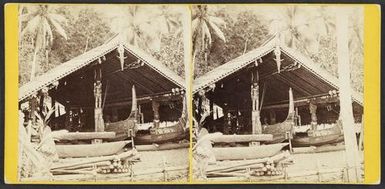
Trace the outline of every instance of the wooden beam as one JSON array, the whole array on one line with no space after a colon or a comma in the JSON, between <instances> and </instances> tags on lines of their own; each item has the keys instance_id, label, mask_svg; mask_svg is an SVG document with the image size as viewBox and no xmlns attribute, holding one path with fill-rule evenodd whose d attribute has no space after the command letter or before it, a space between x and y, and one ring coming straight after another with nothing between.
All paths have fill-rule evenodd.
<instances>
[{"instance_id":1,"label":"wooden beam","mask_svg":"<svg viewBox=\"0 0 385 189\"><path fill-rule=\"evenodd\" d=\"M60 139L58 140L82 140L99 139L110 139L115 137L115 132L68 132L70 133L65 133L60 135Z\"/></svg>"},{"instance_id":2,"label":"wooden beam","mask_svg":"<svg viewBox=\"0 0 385 189\"><path fill-rule=\"evenodd\" d=\"M130 76L127 73L126 76L129 80L129 82L130 82L137 86L137 87L141 87L139 88L143 89L152 94L152 93L156 93L154 91L149 89L149 88L138 82ZM126 78L122 77L119 72L118 74L117 72L117 74L114 75L122 79L123 80L127 81Z\"/></svg>"},{"instance_id":3,"label":"wooden beam","mask_svg":"<svg viewBox=\"0 0 385 189\"><path fill-rule=\"evenodd\" d=\"M302 85L302 87L299 86L294 82L289 79L288 79L281 74L277 74L275 75L277 79L285 83L289 86L294 88L298 91L300 91L304 93L309 96L313 94L311 93L306 90L305 89Z\"/></svg>"},{"instance_id":4,"label":"wooden beam","mask_svg":"<svg viewBox=\"0 0 385 189\"><path fill-rule=\"evenodd\" d=\"M212 139L212 142L217 143L226 143L243 142L251 142L258 141L256 142L265 141L269 141L273 140L273 136L270 134L257 134L253 135L225 135L217 136Z\"/></svg>"},{"instance_id":5,"label":"wooden beam","mask_svg":"<svg viewBox=\"0 0 385 189\"><path fill-rule=\"evenodd\" d=\"M296 107L301 106L308 105L310 102L311 101L316 104L331 103L338 103L339 101L338 97L332 97L328 96L324 95L326 96L309 97L301 98L294 101L294 103ZM277 104L272 104L262 107L263 110L276 109L285 108L289 107L289 103L286 99L285 101L278 102Z\"/></svg>"},{"instance_id":6,"label":"wooden beam","mask_svg":"<svg viewBox=\"0 0 385 189\"><path fill-rule=\"evenodd\" d=\"M238 160L253 159L266 158L271 157L279 153L283 147L287 146L289 144L287 143L277 143L279 144L262 145L258 146L244 147L223 147L213 148L213 152L215 156L216 160Z\"/></svg>"}]
</instances>

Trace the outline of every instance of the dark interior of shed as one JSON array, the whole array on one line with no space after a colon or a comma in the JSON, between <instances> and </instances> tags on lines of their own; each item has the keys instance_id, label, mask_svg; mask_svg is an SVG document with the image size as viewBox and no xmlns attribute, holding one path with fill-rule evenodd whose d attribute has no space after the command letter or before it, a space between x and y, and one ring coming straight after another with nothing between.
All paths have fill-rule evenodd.
<instances>
[{"instance_id":1,"label":"dark interior of shed","mask_svg":"<svg viewBox=\"0 0 385 189\"><path fill-rule=\"evenodd\" d=\"M132 92L132 87L135 86L137 100L140 107L144 122L151 122L153 119L153 111L150 102L154 100L159 101L160 105L159 109L161 121L177 121L181 114L182 104L182 95L173 93L173 89L179 89L178 85L164 77L163 75L146 64L140 59L126 51L125 52L124 69L122 70L117 50L113 51L103 57L63 78L59 80L59 85L49 91L49 95L58 103L62 104L65 108L65 113L52 119L50 123L53 129L67 129L71 131L94 131L94 110L95 106L94 87L96 68L100 65L102 82L102 97L103 117L105 122L110 122L123 120L127 118L131 110Z\"/></svg>"},{"instance_id":2,"label":"dark interior of shed","mask_svg":"<svg viewBox=\"0 0 385 189\"><path fill-rule=\"evenodd\" d=\"M333 85L318 77L315 73L310 71L290 57L282 53L283 61L281 65L280 73L278 73L273 51L272 52L262 58L262 63L259 63L257 67L253 63L216 82L214 87L206 90L205 95L211 105L220 106L223 112L223 117L215 119L216 110L211 109L211 115L206 118L204 126L212 132L218 131L222 132L225 119L225 115L231 117L233 127L239 127L232 132L245 133L250 133L252 128L251 123L251 111L252 105L251 96L252 74L252 69L258 69L259 75L259 91L261 114L261 124L266 125L282 122L286 119L288 113L289 95L289 88L293 88L293 92L295 108L301 118L301 122L297 125L305 125L310 124L311 118L309 107L309 103L311 102L317 105L317 124L330 123L335 123L339 116L339 104L338 97L329 94L330 91L337 90ZM361 122L361 116L363 112L363 107L355 102L353 104L353 110L356 122ZM199 98L199 94L195 94L195 99Z\"/></svg>"}]
</instances>

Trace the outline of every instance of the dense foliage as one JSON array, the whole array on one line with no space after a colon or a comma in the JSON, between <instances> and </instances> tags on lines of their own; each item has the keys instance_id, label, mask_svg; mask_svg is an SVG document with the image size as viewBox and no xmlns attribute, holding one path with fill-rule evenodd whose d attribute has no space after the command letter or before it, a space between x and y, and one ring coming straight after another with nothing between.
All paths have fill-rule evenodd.
<instances>
[{"instance_id":1,"label":"dense foliage","mask_svg":"<svg viewBox=\"0 0 385 189\"><path fill-rule=\"evenodd\" d=\"M126 21L130 15L122 14L122 16L117 18L112 18L107 15L104 15L102 11L97 8L84 6L49 5L49 9L50 13L54 13L65 18L66 22L63 22L62 27L67 37L64 38L52 28L53 38L52 43L48 44L43 48L37 49L36 58L36 75L39 75L91 49L101 45L119 33L112 25L113 19L120 21L124 17ZM173 23L171 18L166 21L167 32L161 34L157 31L154 35L157 37L160 36L160 49L147 48L143 49L183 77L184 76L183 55L183 48L181 30L180 22L177 18ZM30 80L32 62L34 57L35 45L33 40L36 36L36 32L27 32L23 37L19 44L19 85L21 86ZM21 11L21 15L27 15L32 8L36 8L36 6L23 7ZM171 17L179 18L177 14L170 14L162 15L166 18ZM22 21L20 27L24 30L29 21ZM146 20L150 20L156 15L150 15ZM168 22L172 22L172 29ZM146 37L143 41L148 40ZM160 20L153 20L159 22Z\"/></svg>"},{"instance_id":2,"label":"dense foliage","mask_svg":"<svg viewBox=\"0 0 385 189\"><path fill-rule=\"evenodd\" d=\"M322 68L326 70L333 75L338 77L337 68L337 49L335 29L335 14L330 7L309 7L289 6L274 8L253 8L241 6L236 7L232 6L231 10L226 6L208 6L206 11L208 15L213 15L218 18L224 20L226 27L220 28L224 35L226 42L213 35L211 44L195 54L195 77L199 77L218 66L227 62L243 54L260 46L273 35L278 35L281 40L288 46L295 49L311 59ZM361 16L362 10L358 8L352 11L349 21L349 55L350 55L352 86L356 91L363 92L363 44L362 39L363 31L363 24Z\"/></svg>"},{"instance_id":3,"label":"dense foliage","mask_svg":"<svg viewBox=\"0 0 385 189\"><path fill-rule=\"evenodd\" d=\"M183 51L183 36L181 20L181 13L165 6L150 7L152 11L141 6L133 6L112 17L105 14L107 11L88 6L75 6L52 5L38 9L33 5L19 9L22 16L20 32L22 36L19 47L19 84L21 85L31 80L32 64L36 67L36 75L40 75L58 65L104 43L113 36L122 31L126 31L127 39L147 52L184 78ZM230 10L228 6L213 6L194 6L192 10L192 31L194 67L194 77L198 77L220 65L225 63L260 46L273 35L278 32L287 45L303 53L332 74L337 76L337 64L335 26L335 14L326 7L311 8L295 7L278 8L272 13L259 9L240 7ZM363 63L362 20L359 9L350 16L349 37L350 41L349 46L350 54L352 86L358 91L363 92ZM38 15L47 20L48 26L42 18L40 23L32 20ZM57 21L54 25L51 20ZM25 30L30 32L21 32Z\"/></svg>"}]
</instances>

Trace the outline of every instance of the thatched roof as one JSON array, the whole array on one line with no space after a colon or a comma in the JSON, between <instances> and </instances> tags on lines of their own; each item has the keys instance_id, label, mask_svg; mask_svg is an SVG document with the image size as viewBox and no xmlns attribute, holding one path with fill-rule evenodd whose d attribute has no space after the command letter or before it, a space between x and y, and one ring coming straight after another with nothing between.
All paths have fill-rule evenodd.
<instances>
[{"instance_id":1,"label":"thatched roof","mask_svg":"<svg viewBox=\"0 0 385 189\"><path fill-rule=\"evenodd\" d=\"M19 102L26 99L40 90L45 87L52 89L54 83L60 81L62 86L67 85L71 85L71 87L63 87L72 94L77 90L85 90L85 88L90 87L88 96L93 94L91 85L93 81L93 69L88 69L95 65L100 59L103 61L102 66L103 74L110 84L116 85L110 87L109 92L114 90L110 88L122 89L122 94L126 92L124 85L135 85L137 89L138 95L150 95L149 93L159 94L176 88L185 89L185 84L184 79L179 76L174 72L157 60L142 50L134 46L120 41L118 35L105 44L88 51L70 60L59 65L29 82L19 88ZM145 64L139 68L133 69L126 69L120 72L120 63L117 50L120 45L124 46L126 56L125 63L129 64L139 60ZM110 98L115 99L122 96L117 95ZM82 82L85 78L91 81ZM130 91L130 86L127 86L127 91Z\"/></svg>"},{"instance_id":2,"label":"thatched roof","mask_svg":"<svg viewBox=\"0 0 385 189\"><path fill-rule=\"evenodd\" d=\"M258 64L261 75L267 76L271 76L269 81L264 80L275 86L271 94L275 94L270 96L272 101L279 99L273 96L279 96L279 93L285 93L281 95L283 96L287 95L287 91L279 85L286 85L292 87L299 97L312 96L322 94L326 94L332 90L338 90L338 78L328 72L310 59L295 50L284 45L279 45L283 61L282 62L281 68L294 63L300 64L301 67L293 71L277 73L277 68L275 60L274 49L276 48L276 44L274 40L270 40L260 47L234 59L208 72L194 81L193 92L196 93L201 90L205 89L214 84L228 82L227 86L236 84L229 82L232 78L246 77L248 68L258 60L263 62ZM352 99L361 106L363 106L363 94L355 91L352 91ZM236 90L235 88L231 90Z\"/></svg>"}]
</instances>

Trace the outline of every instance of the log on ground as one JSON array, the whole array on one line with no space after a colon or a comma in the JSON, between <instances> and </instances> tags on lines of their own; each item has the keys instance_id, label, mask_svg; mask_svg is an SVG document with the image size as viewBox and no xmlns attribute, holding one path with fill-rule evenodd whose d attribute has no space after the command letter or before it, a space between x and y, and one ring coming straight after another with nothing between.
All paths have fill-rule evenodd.
<instances>
[{"instance_id":1,"label":"log on ground","mask_svg":"<svg viewBox=\"0 0 385 189\"><path fill-rule=\"evenodd\" d=\"M222 135L214 137L212 140L215 143L229 143L246 142L256 142L265 141L269 141L273 140L273 135L269 134L256 134L254 135Z\"/></svg>"},{"instance_id":2,"label":"log on ground","mask_svg":"<svg viewBox=\"0 0 385 189\"><path fill-rule=\"evenodd\" d=\"M229 147L213 148L213 152L215 156L216 160L236 160L253 159L269 157L273 156L279 153L283 147L287 146L289 144L287 143L280 143L276 144L264 145L259 146L243 147Z\"/></svg>"},{"instance_id":3,"label":"log on ground","mask_svg":"<svg viewBox=\"0 0 385 189\"><path fill-rule=\"evenodd\" d=\"M84 140L101 139L110 139L115 137L115 132L67 132L69 133L64 133L60 135L60 140Z\"/></svg>"}]
</instances>

